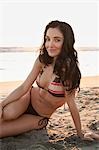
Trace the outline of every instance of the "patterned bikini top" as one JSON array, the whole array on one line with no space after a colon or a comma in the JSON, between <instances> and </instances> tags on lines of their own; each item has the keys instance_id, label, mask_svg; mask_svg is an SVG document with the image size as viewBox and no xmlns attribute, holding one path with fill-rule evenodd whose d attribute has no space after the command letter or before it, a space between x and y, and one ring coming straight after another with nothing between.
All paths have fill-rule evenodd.
<instances>
[{"instance_id":1,"label":"patterned bikini top","mask_svg":"<svg viewBox=\"0 0 99 150\"><path fill-rule=\"evenodd\" d=\"M48 92L52 95L56 97L65 97L65 94L63 86L61 82L60 77L54 77L56 78L52 81L50 83L47 89L39 84L41 83L36 80L36 82L39 88L40 88ZM38 78L40 78L44 71L43 68L40 73L40 77ZM40 81L40 80L39 79L39 81Z\"/></svg>"}]
</instances>

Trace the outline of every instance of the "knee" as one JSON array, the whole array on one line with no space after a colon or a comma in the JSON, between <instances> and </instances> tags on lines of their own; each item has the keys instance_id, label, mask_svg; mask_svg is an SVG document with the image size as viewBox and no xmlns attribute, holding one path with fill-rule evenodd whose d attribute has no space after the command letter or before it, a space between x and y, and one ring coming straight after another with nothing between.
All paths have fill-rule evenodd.
<instances>
[{"instance_id":1,"label":"knee","mask_svg":"<svg viewBox=\"0 0 99 150\"><path fill-rule=\"evenodd\" d=\"M13 109L8 108L10 107L5 107L3 111L3 120L12 120L17 118L16 113L17 112Z\"/></svg>"}]
</instances>

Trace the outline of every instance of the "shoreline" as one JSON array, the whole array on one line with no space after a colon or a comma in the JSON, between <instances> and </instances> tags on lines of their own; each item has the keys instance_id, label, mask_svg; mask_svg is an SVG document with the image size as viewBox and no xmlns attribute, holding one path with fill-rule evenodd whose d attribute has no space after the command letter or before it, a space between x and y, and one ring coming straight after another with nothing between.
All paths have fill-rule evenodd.
<instances>
[{"instance_id":1,"label":"shoreline","mask_svg":"<svg viewBox=\"0 0 99 150\"><path fill-rule=\"evenodd\" d=\"M90 76L86 77L82 77L80 86L82 87L80 88L89 87L99 87L99 76Z\"/></svg>"},{"instance_id":2,"label":"shoreline","mask_svg":"<svg viewBox=\"0 0 99 150\"><path fill-rule=\"evenodd\" d=\"M32 47L34 46L28 47L24 46L26 47L18 46L1 46L0 48L0 52L29 52L38 51L40 48L40 46L36 46ZM74 48L78 51L99 51L99 47L94 47L96 46L90 47L91 46L83 47L85 46L82 47L78 46Z\"/></svg>"}]
</instances>

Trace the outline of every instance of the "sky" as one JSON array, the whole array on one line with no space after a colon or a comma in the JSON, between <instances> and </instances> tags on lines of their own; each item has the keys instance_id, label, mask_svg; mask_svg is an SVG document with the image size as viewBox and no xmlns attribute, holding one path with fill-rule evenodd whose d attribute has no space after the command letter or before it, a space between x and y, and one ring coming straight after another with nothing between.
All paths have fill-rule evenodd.
<instances>
[{"instance_id":1,"label":"sky","mask_svg":"<svg viewBox=\"0 0 99 150\"><path fill-rule=\"evenodd\" d=\"M98 27L99 25L99 4L98 0L46 0L0 0L0 47L7 46L14 46L21 47L19 46L26 47L37 47L41 45L43 37L43 35L45 27L50 21L55 20L59 20L64 21L68 23L72 26L74 32L76 43L75 41L75 46L80 47L99 47L99 31Z\"/></svg>"}]
</instances>

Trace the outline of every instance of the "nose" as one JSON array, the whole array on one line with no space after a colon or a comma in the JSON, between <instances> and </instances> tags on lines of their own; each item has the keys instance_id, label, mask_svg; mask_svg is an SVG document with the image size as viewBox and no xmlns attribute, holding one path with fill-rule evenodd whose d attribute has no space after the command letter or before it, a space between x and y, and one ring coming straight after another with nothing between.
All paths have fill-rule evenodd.
<instances>
[{"instance_id":1,"label":"nose","mask_svg":"<svg viewBox=\"0 0 99 150\"><path fill-rule=\"evenodd\" d=\"M52 40L50 40L49 45L49 47L53 47L54 45L54 41Z\"/></svg>"}]
</instances>

